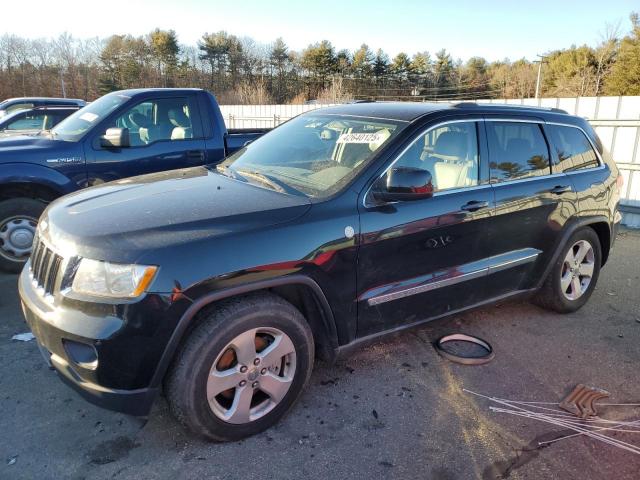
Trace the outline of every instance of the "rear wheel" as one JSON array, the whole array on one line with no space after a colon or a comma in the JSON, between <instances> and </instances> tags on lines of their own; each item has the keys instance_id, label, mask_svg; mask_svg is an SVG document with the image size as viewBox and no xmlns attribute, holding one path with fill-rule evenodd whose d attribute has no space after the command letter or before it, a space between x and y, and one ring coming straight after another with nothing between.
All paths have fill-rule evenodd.
<instances>
[{"instance_id":1,"label":"rear wheel","mask_svg":"<svg viewBox=\"0 0 640 480\"><path fill-rule=\"evenodd\" d=\"M587 227L578 230L570 238L565 248L554 265L542 288L536 296L536 303L560 313L567 313L575 311L582 307L589 299L596 285L599 276L602 255L600 241L595 231Z\"/></svg>"},{"instance_id":2,"label":"rear wheel","mask_svg":"<svg viewBox=\"0 0 640 480\"><path fill-rule=\"evenodd\" d=\"M0 202L0 269L16 273L20 272L30 254L38 220L46 206L43 202L29 198L15 198Z\"/></svg>"},{"instance_id":3,"label":"rear wheel","mask_svg":"<svg viewBox=\"0 0 640 480\"><path fill-rule=\"evenodd\" d=\"M314 355L313 338L308 324L297 309L279 297L267 293L252 295L224 302L204 318L186 340L165 382L165 388L170 407L175 416L192 431L209 439L221 441L236 440L252 435L272 426L289 410L302 391L311 374Z\"/></svg>"}]
</instances>

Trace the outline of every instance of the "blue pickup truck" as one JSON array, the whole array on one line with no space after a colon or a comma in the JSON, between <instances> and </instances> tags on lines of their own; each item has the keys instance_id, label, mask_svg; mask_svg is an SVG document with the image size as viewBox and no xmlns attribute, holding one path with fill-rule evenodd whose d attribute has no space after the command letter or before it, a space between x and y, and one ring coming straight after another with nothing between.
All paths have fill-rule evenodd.
<instances>
[{"instance_id":1,"label":"blue pickup truck","mask_svg":"<svg viewBox=\"0 0 640 480\"><path fill-rule=\"evenodd\" d=\"M154 172L218 163L228 155L265 133L265 129L227 131L217 102L212 94L200 89L136 89L113 92L102 97L76 112L45 134L34 137L14 137L0 140L0 270L19 272L29 255L38 218L48 202L76 190L123 178Z\"/></svg>"}]
</instances>

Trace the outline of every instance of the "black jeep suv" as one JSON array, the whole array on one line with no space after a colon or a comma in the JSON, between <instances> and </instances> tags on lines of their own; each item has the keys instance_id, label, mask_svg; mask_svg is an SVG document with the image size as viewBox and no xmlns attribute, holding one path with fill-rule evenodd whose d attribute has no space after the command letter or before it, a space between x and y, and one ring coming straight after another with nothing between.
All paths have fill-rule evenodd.
<instances>
[{"instance_id":1,"label":"black jeep suv","mask_svg":"<svg viewBox=\"0 0 640 480\"><path fill-rule=\"evenodd\" d=\"M321 109L296 117L214 166L192 168L125 179L68 195L52 203L40 218L33 253L18 282L25 316L44 354L61 378L94 404L144 417L162 387L174 414L193 431L211 439L233 441L273 425L294 404L310 376L315 356L331 360L352 347L390 332L508 297L528 295L557 312L574 312L588 301L610 252L620 215L617 210L621 181L617 169L587 121L554 109L466 104L360 103Z\"/></svg>"}]
</instances>

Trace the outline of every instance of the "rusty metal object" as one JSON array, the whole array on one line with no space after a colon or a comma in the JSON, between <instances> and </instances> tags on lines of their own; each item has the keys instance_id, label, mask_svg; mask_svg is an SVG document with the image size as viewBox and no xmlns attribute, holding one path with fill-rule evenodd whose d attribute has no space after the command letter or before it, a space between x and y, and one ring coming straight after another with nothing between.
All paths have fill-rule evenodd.
<instances>
[{"instance_id":1,"label":"rusty metal object","mask_svg":"<svg viewBox=\"0 0 640 480\"><path fill-rule=\"evenodd\" d=\"M610 396L609 392L598 388L578 384L566 398L559 403L559 407L564 410L575 415L580 418L587 418L591 416L596 416L597 412L594 403L596 401Z\"/></svg>"}]
</instances>

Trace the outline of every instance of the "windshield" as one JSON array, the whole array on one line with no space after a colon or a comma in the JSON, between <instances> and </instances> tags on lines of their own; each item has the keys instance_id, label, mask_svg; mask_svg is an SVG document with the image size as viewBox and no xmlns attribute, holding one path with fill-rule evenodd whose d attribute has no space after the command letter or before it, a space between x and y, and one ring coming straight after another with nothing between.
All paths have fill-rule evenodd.
<instances>
[{"instance_id":1,"label":"windshield","mask_svg":"<svg viewBox=\"0 0 640 480\"><path fill-rule=\"evenodd\" d=\"M115 92L104 96L93 102L69 116L50 131L54 138L72 142L80 140L88 130L105 118L118 107L130 99L128 96Z\"/></svg>"},{"instance_id":2,"label":"windshield","mask_svg":"<svg viewBox=\"0 0 640 480\"><path fill-rule=\"evenodd\" d=\"M231 177L283 192L319 198L327 197L337 192L351 180L366 166L377 150L394 138L402 128L401 122L334 115L303 115L290 121L233 154L217 167L218 171Z\"/></svg>"}]
</instances>

